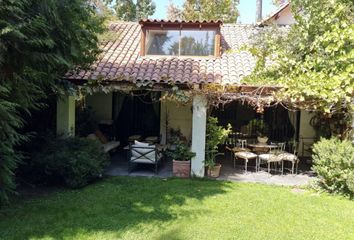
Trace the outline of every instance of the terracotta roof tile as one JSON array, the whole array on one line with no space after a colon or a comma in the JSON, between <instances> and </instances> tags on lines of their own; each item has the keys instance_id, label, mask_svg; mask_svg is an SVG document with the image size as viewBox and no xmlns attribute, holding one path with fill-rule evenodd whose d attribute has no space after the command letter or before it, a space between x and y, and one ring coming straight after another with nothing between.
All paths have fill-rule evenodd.
<instances>
[{"instance_id":1,"label":"terracotta roof tile","mask_svg":"<svg viewBox=\"0 0 354 240\"><path fill-rule=\"evenodd\" d=\"M117 81L123 80L135 82L142 82L147 83L151 81L162 83L190 83L194 84L207 83L230 84L240 84L243 77L250 74L255 65L255 60L249 52L236 50L242 46L250 42L251 37L254 32L260 29L252 25L227 24L221 25L221 41L222 53L219 58L185 57L159 57L139 56L140 46L140 38L141 26L137 23L130 23L122 22L111 24L110 29L118 33L117 40L107 42L102 48L102 54L95 64L93 64L90 71L83 71L73 75L68 75L67 78L72 79L96 79L100 77L106 80ZM227 51L231 49L235 51Z\"/></svg>"}]
</instances>

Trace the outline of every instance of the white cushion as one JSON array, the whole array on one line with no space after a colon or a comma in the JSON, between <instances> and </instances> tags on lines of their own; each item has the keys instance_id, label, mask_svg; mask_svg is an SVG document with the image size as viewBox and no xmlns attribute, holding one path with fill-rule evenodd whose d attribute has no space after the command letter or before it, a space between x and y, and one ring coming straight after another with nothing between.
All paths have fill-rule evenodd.
<instances>
[{"instance_id":1,"label":"white cushion","mask_svg":"<svg viewBox=\"0 0 354 240\"><path fill-rule=\"evenodd\" d=\"M296 155L289 153L283 153L278 156L282 159L282 160L294 162L298 161L298 157Z\"/></svg>"},{"instance_id":2,"label":"white cushion","mask_svg":"<svg viewBox=\"0 0 354 240\"><path fill-rule=\"evenodd\" d=\"M141 163L150 164L155 163L155 160L154 159L150 160L152 159L142 158L138 158L138 159L134 157L131 157L131 161L135 163Z\"/></svg>"},{"instance_id":3,"label":"white cushion","mask_svg":"<svg viewBox=\"0 0 354 240\"><path fill-rule=\"evenodd\" d=\"M150 137L146 137L144 141L151 142L157 142L158 141L158 137L156 136L148 136Z\"/></svg>"},{"instance_id":4,"label":"white cushion","mask_svg":"<svg viewBox=\"0 0 354 240\"><path fill-rule=\"evenodd\" d=\"M278 162L282 160L283 159L279 156L281 155L271 154L261 154L260 156L259 154L259 159L264 161L271 162Z\"/></svg>"},{"instance_id":5,"label":"white cushion","mask_svg":"<svg viewBox=\"0 0 354 240\"><path fill-rule=\"evenodd\" d=\"M116 148L120 145L120 142L118 141L112 141L104 144L103 145L102 143L104 151L104 152L108 152Z\"/></svg>"},{"instance_id":6,"label":"white cushion","mask_svg":"<svg viewBox=\"0 0 354 240\"><path fill-rule=\"evenodd\" d=\"M260 154L259 157L259 159L267 161L270 159L271 155L272 154Z\"/></svg>"},{"instance_id":7,"label":"white cushion","mask_svg":"<svg viewBox=\"0 0 354 240\"><path fill-rule=\"evenodd\" d=\"M235 155L236 157L241 158L246 160L254 158L258 157L257 156L255 153L243 151L244 152L236 152Z\"/></svg>"},{"instance_id":8,"label":"white cushion","mask_svg":"<svg viewBox=\"0 0 354 240\"><path fill-rule=\"evenodd\" d=\"M136 140L135 139L133 147L135 145L139 147L146 147L150 146L149 143L140 142Z\"/></svg>"},{"instance_id":9,"label":"white cushion","mask_svg":"<svg viewBox=\"0 0 354 240\"><path fill-rule=\"evenodd\" d=\"M97 136L93 133L92 133L88 135L87 138L88 139L94 140L98 140Z\"/></svg>"}]
</instances>

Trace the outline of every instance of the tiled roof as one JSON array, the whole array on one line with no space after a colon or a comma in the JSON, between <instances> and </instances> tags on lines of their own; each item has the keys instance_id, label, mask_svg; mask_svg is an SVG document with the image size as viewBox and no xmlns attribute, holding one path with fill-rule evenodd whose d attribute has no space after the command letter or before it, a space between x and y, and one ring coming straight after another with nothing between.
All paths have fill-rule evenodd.
<instances>
[{"instance_id":1,"label":"tiled roof","mask_svg":"<svg viewBox=\"0 0 354 240\"><path fill-rule=\"evenodd\" d=\"M201 21L195 20L197 21L192 21L178 20L174 20L156 19L143 19L138 22L140 23L215 23L222 24L222 21L220 20L215 20L207 21L205 20Z\"/></svg>"},{"instance_id":2,"label":"tiled roof","mask_svg":"<svg viewBox=\"0 0 354 240\"><path fill-rule=\"evenodd\" d=\"M103 52L101 57L92 67L92 71L82 71L75 75L66 76L69 79L78 80L95 79L100 78L107 81L127 81L136 83L139 82L147 84L151 82L160 83L183 83L198 84L202 83L235 84L240 84L243 77L250 74L255 65L255 60L249 52L237 50L249 42L253 33L259 29L253 25L225 24L221 26L221 41L222 53L220 58L202 57L152 57L139 55L140 47L141 26L137 23L120 22L111 24L110 29L119 35L116 40L107 42L102 48Z\"/></svg>"}]
</instances>

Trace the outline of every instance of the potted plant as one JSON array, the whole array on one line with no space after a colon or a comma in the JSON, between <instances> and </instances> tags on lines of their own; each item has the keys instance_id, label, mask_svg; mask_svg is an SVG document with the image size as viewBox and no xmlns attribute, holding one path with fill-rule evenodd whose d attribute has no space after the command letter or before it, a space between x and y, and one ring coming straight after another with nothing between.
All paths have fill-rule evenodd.
<instances>
[{"instance_id":1,"label":"potted plant","mask_svg":"<svg viewBox=\"0 0 354 240\"><path fill-rule=\"evenodd\" d=\"M207 168L207 175L211 177L219 177L220 173L221 165L220 163L216 163L216 156L223 154L218 152L218 145L224 142L231 131L231 127L230 123L226 128L218 125L218 119L214 117L209 117L207 122L206 129L206 144L205 149L206 153L205 160L205 165Z\"/></svg>"},{"instance_id":2,"label":"potted plant","mask_svg":"<svg viewBox=\"0 0 354 240\"><path fill-rule=\"evenodd\" d=\"M267 123L262 119L253 119L248 123L248 127L252 129L252 132L255 132L257 135L257 141L261 144L266 144L268 140L267 134L269 133L269 127Z\"/></svg>"},{"instance_id":3,"label":"potted plant","mask_svg":"<svg viewBox=\"0 0 354 240\"><path fill-rule=\"evenodd\" d=\"M173 176L179 177L186 178L190 177L191 167L191 160L195 155L195 153L190 151L189 146L185 143L181 141L179 141L174 143L175 147L174 149L169 150L166 152L167 156L173 160Z\"/></svg>"}]
</instances>

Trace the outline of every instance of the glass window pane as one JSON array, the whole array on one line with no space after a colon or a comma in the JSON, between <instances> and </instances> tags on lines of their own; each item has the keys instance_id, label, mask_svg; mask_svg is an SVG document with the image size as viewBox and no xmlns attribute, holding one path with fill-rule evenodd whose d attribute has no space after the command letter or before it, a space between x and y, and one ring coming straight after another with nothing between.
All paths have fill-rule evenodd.
<instances>
[{"instance_id":1,"label":"glass window pane","mask_svg":"<svg viewBox=\"0 0 354 240\"><path fill-rule=\"evenodd\" d=\"M150 30L147 32L146 49L146 54L149 55L178 55L179 45L179 39L180 31L178 30Z\"/></svg>"},{"instance_id":2,"label":"glass window pane","mask_svg":"<svg viewBox=\"0 0 354 240\"><path fill-rule=\"evenodd\" d=\"M181 46L180 55L183 56L209 56L214 55L215 39L215 31L195 30L196 31L186 30L182 30L181 35Z\"/></svg>"}]
</instances>

